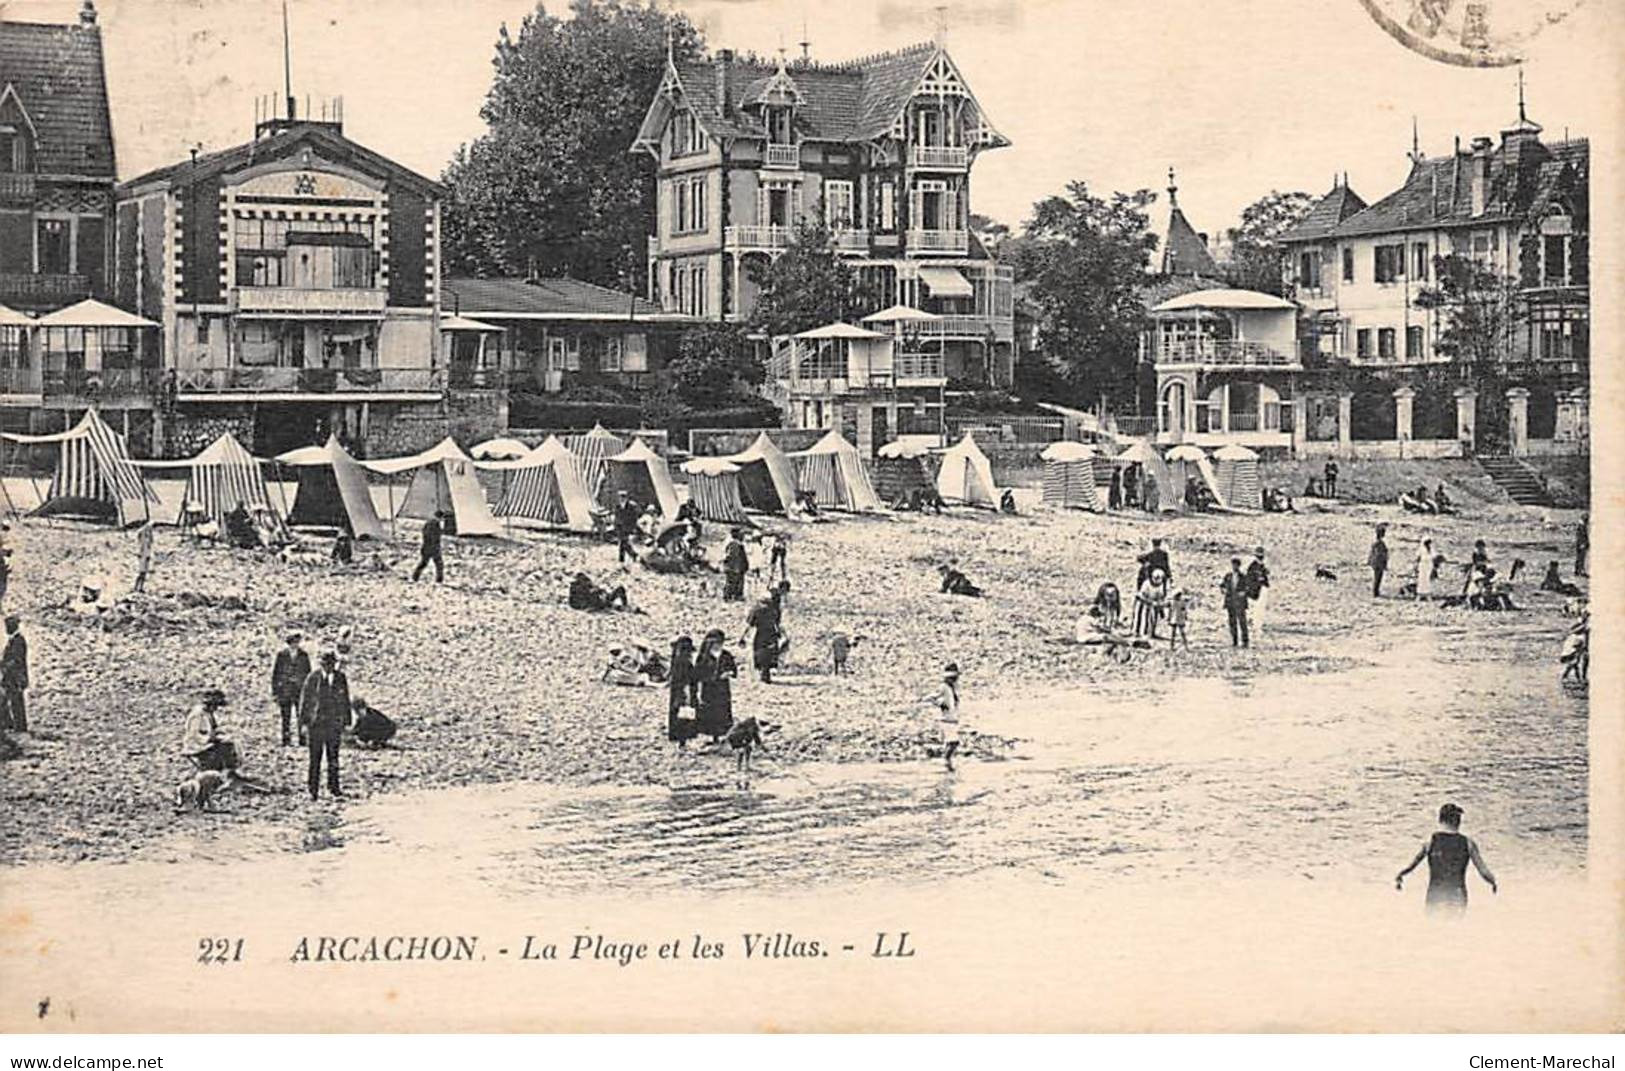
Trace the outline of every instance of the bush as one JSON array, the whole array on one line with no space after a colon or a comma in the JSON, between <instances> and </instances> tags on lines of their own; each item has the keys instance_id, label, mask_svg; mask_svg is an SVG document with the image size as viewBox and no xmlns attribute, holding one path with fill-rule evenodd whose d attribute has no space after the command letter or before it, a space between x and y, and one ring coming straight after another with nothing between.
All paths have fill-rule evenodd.
<instances>
[{"instance_id":1,"label":"bush","mask_svg":"<svg viewBox=\"0 0 1625 1071\"><path fill-rule=\"evenodd\" d=\"M586 429L600 422L607 427L634 427L642 425L642 411L639 405L619 402L561 401L552 396L515 392L510 399L510 425L516 427L564 429Z\"/></svg>"}]
</instances>

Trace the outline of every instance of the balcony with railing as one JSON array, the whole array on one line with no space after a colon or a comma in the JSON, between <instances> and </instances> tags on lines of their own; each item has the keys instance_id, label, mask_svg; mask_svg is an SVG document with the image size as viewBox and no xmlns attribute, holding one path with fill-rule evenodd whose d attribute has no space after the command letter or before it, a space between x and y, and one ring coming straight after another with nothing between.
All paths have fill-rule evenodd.
<instances>
[{"instance_id":1,"label":"balcony with railing","mask_svg":"<svg viewBox=\"0 0 1625 1071\"><path fill-rule=\"evenodd\" d=\"M232 306L239 315L268 317L382 318L387 304L387 291L380 288L239 287L232 291Z\"/></svg>"},{"instance_id":2,"label":"balcony with railing","mask_svg":"<svg viewBox=\"0 0 1625 1071\"><path fill-rule=\"evenodd\" d=\"M724 237L725 245L732 248L769 249L786 249L791 243L794 233L792 227L780 225L733 225L725 228Z\"/></svg>"},{"instance_id":3,"label":"balcony with railing","mask_svg":"<svg viewBox=\"0 0 1625 1071\"><path fill-rule=\"evenodd\" d=\"M929 385L943 385L946 381L943 357L939 354L902 352L895 355L893 362L893 376L896 384L912 386Z\"/></svg>"},{"instance_id":4,"label":"balcony with railing","mask_svg":"<svg viewBox=\"0 0 1625 1071\"><path fill-rule=\"evenodd\" d=\"M772 169L786 169L793 170L800 167L800 146L792 144L778 144L770 143L765 146L764 157L764 167Z\"/></svg>"},{"instance_id":5,"label":"balcony with railing","mask_svg":"<svg viewBox=\"0 0 1625 1071\"><path fill-rule=\"evenodd\" d=\"M43 394L43 379L41 370L36 367L0 367L0 395L18 395L37 396Z\"/></svg>"},{"instance_id":6,"label":"balcony with railing","mask_svg":"<svg viewBox=\"0 0 1625 1071\"><path fill-rule=\"evenodd\" d=\"M907 232L907 251L912 254L927 253L966 254L969 247L969 236L967 231L959 230L925 229L912 229Z\"/></svg>"},{"instance_id":7,"label":"balcony with railing","mask_svg":"<svg viewBox=\"0 0 1625 1071\"><path fill-rule=\"evenodd\" d=\"M0 276L0 304L19 309L55 309L91 297L92 289L89 277L82 274L2 272Z\"/></svg>"},{"instance_id":8,"label":"balcony with railing","mask_svg":"<svg viewBox=\"0 0 1625 1071\"><path fill-rule=\"evenodd\" d=\"M833 233L833 244L838 251L845 252L857 252L864 253L868 252L870 243L870 233L867 229L845 228Z\"/></svg>"},{"instance_id":9,"label":"balcony with railing","mask_svg":"<svg viewBox=\"0 0 1625 1071\"><path fill-rule=\"evenodd\" d=\"M1225 367L1297 367L1298 361L1294 356L1280 351L1264 343L1243 340L1202 338L1193 339L1163 340L1155 353L1156 362L1162 364L1190 364Z\"/></svg>"},{"instance_id":10,"label":"balcony with railing","mask_svg":"<svg viewBox=\"0 0 1625 1071\"><path fill-rule=\"evenodd\" d=\"M30 205L34 202L36 195L36 181L33 173L21 173L9 172L0 174L0 203Z\"/></svg>"},{"instance_id":11,"label":"balcony with railing","mask_svg":"<svg viewBox=\"0 0 1625 1071\"><path fill-rule=\"evenodd\" d=\"M40 376L40 393L51 399L78 399L90 402L153 396L161 380L161 372L158 368L142 367L103 368L99 369L48 367L35 374Z\"/></svg>"},{"instance_id":12,"label":"balcony with railing","mask_svg":"<svg viewBox=\"0 0 1625 1071\"><path fill-rule=\"evenodd\" d=\"M942 171L964 171L968 167L969 153L966 147L910 145L908 155L908 166L915 169Z\"/></svg>"},{"instance_id":13,"label":"balcony with railing","mask_svg":"<svg viewBox=\"0 0 1625 1071\"><path fill-rule=\"evenodd\" d=\"M324 395L354 393L376 394L395 393L442 393L448 383L447 369L442 368L401 368L345 367L336 368L254 367L198 367L178 369L175 374L175 391L179 395L277 394Z\"/></svg>"}]
</instances>

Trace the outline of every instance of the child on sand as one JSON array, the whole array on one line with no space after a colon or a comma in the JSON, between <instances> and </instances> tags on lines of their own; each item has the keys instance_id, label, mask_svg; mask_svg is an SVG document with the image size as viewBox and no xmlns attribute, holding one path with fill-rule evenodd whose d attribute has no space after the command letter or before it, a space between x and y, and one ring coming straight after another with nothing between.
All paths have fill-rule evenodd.
<instances>
[{"instance_id":1,"label":"child on sand","mask_svg":"<svg viewBox=\"0 0 1625 1071\"><path fill-rule=\"evenodd\" d=\"M938 709L944 749L943 753L946 769L954 771L953 759L960 746L959 717L959 669L956 663L949 662L944 668L943 681L938 689L922 698L923 702L934 705Z\"/></svg>"},{"instance_id":2,"label":"child on sand","mask_svg":"<svg viewBox=\"0 0 1625 1071\"><path fill-rule=\"evenodd\" d=\"M1167 619L1170 627L1170 650L1182 644L1185 648L1189 648L1187 629L1189 602L1189 598L1182 588L1177 588L1169 595Z\"/></svg>"}]
</instances>

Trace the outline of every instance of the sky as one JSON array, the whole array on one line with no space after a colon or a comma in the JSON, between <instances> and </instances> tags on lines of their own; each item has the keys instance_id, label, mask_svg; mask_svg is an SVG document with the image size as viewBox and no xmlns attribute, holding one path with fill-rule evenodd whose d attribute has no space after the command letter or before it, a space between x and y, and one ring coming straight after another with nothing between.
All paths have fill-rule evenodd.
<instances>
[{"instance_id":1,"label":"sky","mask_svg":"<svg viewBox=\"0 0 1625 1071\"><path fill-rule=\"evenodd\" d=\"M973 170L972 209L1018 226L1036 201L1082 179L1095 191L1166 187L1169 166L1177 168L1180 204L1198 230L1217 234L1235 224L1242 207L1274 188L1323 194L1342 171L1360 195L1372 201L1400 185L1407 171L1414 115L1424 153L1448 154L1455 136L1493 135L1516 118L1517 74L1510 68L1479 70L1448 65L1412 53L1378 27L1356 0L711 0L660 0L690 15L713 46L769 54L808 39L814 59L835 60L906 46L945 28L947 46L991 120L1013 145L984 155ZM295 95L313 99L343 95L348 136L434 178L458 146L483 132L480 116L499 24L516 28L534 0L289 0ZM99 0L121 178L183 159L194 144L209 152L250 137L256 96L281 92L281 5L275 0ZM1552 138L1604 134L1621 128L1621 66L1611 61L1625 13L1612 0L1593 0L1537 38L1524 65L1530 114ZM80 0L0 0L0 18L71 22ZM1578 0L1546 0L1558 8Z\"/></svg>"}]
</instances>

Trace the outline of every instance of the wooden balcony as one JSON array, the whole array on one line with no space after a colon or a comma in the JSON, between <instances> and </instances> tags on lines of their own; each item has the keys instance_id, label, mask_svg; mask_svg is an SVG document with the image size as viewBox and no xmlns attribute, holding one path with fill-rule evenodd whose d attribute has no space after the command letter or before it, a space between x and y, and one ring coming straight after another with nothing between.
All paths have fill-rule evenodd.
<instances>
[{"instance_id":1,"label":"wooden balcony","mask_svg":"<svg viewBox=\"0 0 1625 1071\"><path fill-rule=\"evenodd\" d=\"M837 251L867 253L870 245L870 235L868 230L862 229L849 228L833 232L833 244Z\"/></svg>"},{"instance_id":2,"label":"wooden balcony","mask_svg":"<svg viewBox=\"0 0 1625 1071\"><path fill-rule=\"evenodd\" d=\"M93 369L48 368L33 373L40 377L41 391L44 397L55 400L75 399L90 403L115 399L148 398L153 397L161 380L160 369L132 367Z\"/></svg>"},{"instance_id":3,"label":"wooden balcony","mask_svg":"<svg viewBox=\"0 0 1625 1071\"><path fill-rule=\"evenodd\" d=\"M1157 364L1176 364L1218 367L1299 367L1295 357L1258 342L1235 340L1202 339L1174 341L1160 345L1154 357Z\"/></svg>"},{"instance_id":4,"label":"wooden balcony","mask_svg":"<svg viewBox=\"0 0 1625 1071\"><path fill-rule=\"evenodd\" d=\"M33 205L36 195L36 177L30 173L0 173L0 204L21 205Z\"/></svg>"},{"instance_id":5,"label":"wooden balcony","mask_svg":"<svg viewBox=\"0 0 1625 1071\"><path fill-rule=\"evenodd\" d=\"M243 316L270 318L320 318L381 319L387 304L387 291L380 288L235 287L232 292L232 303L235 312Z\"/></svg>"},{"instance_id":6,"label":"wooden balcony","mask_svg":"<svg viewBox=\"0 0 1625 1071\"><path fill-rule=\"evenodd\" d=\"M443 368L300 368L273 366L269 367L199 367L180 369L175 373L175 390L181 401L207 401L223 396L327 397L354 394L367 396L388 394L441 395L447 384L447 370Z\"/></svg>"},{"instance_id":7,"label":"wooden balcony","mask_svg":"<svg viewBox=\"0 0 1625 1071\"><path fill-rule=\"evenodd\" d=\"M940 386L946 383L944 361L940 354L918 353L899 353L894 356L893 367L893 378L898 386Z\"/></svg>"},{"instance_id":8,"label":"wooden balcony","mask_svg":"<svg viewBox=\"0 0 1625 1071\"><path fill-rule=\"evenodd\" d=\"M908 166L913 169L939 171L962 172L967 169L969 161L969 151L966 147L910 145L908 153Z\"/></svg>"},{"instance_id":9,"label":"wooden balcony","mask_svg":"<svg viewBox=\"0 0 1625 1071\"><path fill-rule=\"evenodd\" d=\"M907 231L907 252L911 254L967 254L969 246L968 232L957 230L919 229Z\"/></svg>"},{"instance_id":10,"label":"wooden balcony","mask_svg":"<svg viewBox=\"0 0 1625 1071\"><path fill-rule=\"evenodd\" d=\"M724 233L724 245L730 248L751 249L781 249L788 248L793 238L793 230L790 226L768 225L753 225L739 226L726 226Z\"/></svg>"},{"instance_id":11,"label":"wooden balcony","mask_svg":"<svg viewBox=\"0 0 1625 1071\"><path fill-rule=\"evenodd\" d=\"M765 147L763 161L764 167L770 169L797 170L800 165L800 146L768 143Z\"/></svg>"},{"instance_id":12,"label":"wooden balcony","mask_svg":"<svg viewBox=\"0 0 1625 1071\"><path fill-rule=\"evenodd\" d=\"M43 394L43 377L40 368L0 367L0 396L39 396Z\"/></svg>"},{"instance_id":13,"label":"wooden balcony","mask_svg":"<svg viewBox=\"0 0 1625 1071\"><path fill-rule=\"evenodd\" d=\"M52 310L90 297L92 290L88 276L76 274L42 273L9 273L0 273L0 304L19 310Z\"/></svg>"}]
</instances>

